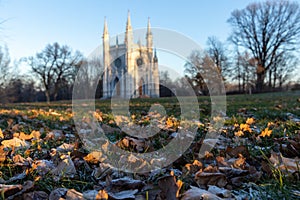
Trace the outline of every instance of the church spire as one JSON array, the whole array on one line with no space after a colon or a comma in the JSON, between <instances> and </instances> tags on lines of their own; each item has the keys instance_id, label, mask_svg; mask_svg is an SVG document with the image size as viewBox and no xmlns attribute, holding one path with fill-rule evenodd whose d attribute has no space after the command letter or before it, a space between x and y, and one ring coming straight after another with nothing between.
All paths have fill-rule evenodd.
<instances>
[{"instance_id":1,"label":"church spire","mask_svg":"<svg viewBox=\"0 0 300 200\"><path fill-rule=\"evenodd\" d=\"M128 10L127 22L126 27L126 31L131 30L132 30L131 23L130 15L130 11Z\"/></svg>"},{"instance_id":2,"label":"church spire","mask_svg":"<svg viewBox=\"0 0 300 200\"><path fill-rule=\"evenodd\" d=\"M151 28L150 22L150 18L148 17L147 31L146 36L147 47L149 52L152 52L152 48L153 42Z\"/></svg>"},{"instance_id":3,"label":"church spire","mask_svg":"<svg viewBox=\"0 0 300 200\"><path fill-rule=\"evenodd\" d=\"M107 98L108 97L110 96L110 85L108 81L107 81L110 76L110 71L109 67L110 65L110 57L109 50L110 52L109 40L109 36L107 22L105 17L104 21L103 38L102 36L103 42L103 61L104 69L103 86L103 97Z\"/></svg>"},{"instance_id":4,"label":"church spire","mask_svg":"<svg viewBox=\"0 0 300 200\"><path fill-rule=\"evenodd\" d=\"M147 31L147 35L152 35L151 29L150 18L149 16L148 18Z\"/></svg>"},{"instance_id":5,"label":"church spire","mask_svg":"<svg viewBox=\"0 0 300 200\"><path fill-rule=\"evenodd\" d=\"M125 43L128 49L130 49L131 46L133 41L133 36L131 24L130 13L129 9L128 12L128 14L126 28L125 39Z\"/></svg>"},{"instance_id":6,"label":"church spire","mask_svg":"<svg viewBox=\"0 0 300 200\"><path fill-rule=\"evenodd\" d=\"M106 17L105 17L104 21L104 25L103 36L106 35L108 35L108 29Z\"/></svg>"}]
</instances>

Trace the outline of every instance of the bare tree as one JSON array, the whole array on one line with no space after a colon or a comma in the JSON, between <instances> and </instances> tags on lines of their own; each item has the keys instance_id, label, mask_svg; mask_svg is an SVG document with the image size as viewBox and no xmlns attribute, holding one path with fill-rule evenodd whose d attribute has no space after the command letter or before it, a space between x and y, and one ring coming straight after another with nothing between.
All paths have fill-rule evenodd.
<instances>
[{"instance_id":1,"label":"bare tree","mask_svg":"<svg viewBox=\"0 0 300 200\"><path fill-rule=\"evenodd\" d=\"M196 93L201 94L205 94L206 96L209 92L209 85L211 90L212 89L221 90L218 88L218 83L220 80L220 74L218 68L215 64L214 62L208 54L204 52L195 50L191 54L188 58L188 62L185 65L185 72L187 76L189 78Z\"/></svg>"},{"instance_id":2,"label":"bare tree","mask_svg":"<svg viewBox=\"0 0 300 200\"><path fill-rule=\"evenodd\" d=\"M227 75L229 71L229 59L227 55L229 54L226 49L224 44L217 38L214 36L212 36L208 38L207 42L208 48L207 50L208 54L215 64L219 72L222 76L223 80L225 80Z\"/></svg>"},{"instance_id":3,"label":"bare tree","mask_svg":"<svg viewBox=\"0 0 300 200\"><path fill-rule=\"evenodd\" d=\"M253 84L254 86L255 72L256 59L251 58L249 53L247 52L241 53L243 54L238 53L237 62L239 66L237 66L237 76L234 78L238 78L239 84L239 92L247 92L251 93L252 89Z\"/></svg>"},{"instance_id":4,"label":"bare tree","mask_svg":"<svg viewBox=\"0 0 300 200\"><path fill-rule=\"evenodd\" d=\"M40 79L41 83L44 88L46 97L48 104L50 101L51 97L56 100L58 93L59 89L70 81L72 82L77 71L78 66L81 62L82 56L77 50L74 54L69 46L61 46L57 43L51 44L53 45L48 44L40 53L37 53L35 57L29 57L27 61L31 67L32 72Z\"/></svg>"},{"instance_id":5,"label":"bare tree","mask_svg":"<svg viewBox=\"0 0 300 200\"><path fill-rule=\"evenodd\" d=\"M74 88L73 93L76 94L76 98L85 98L83 99L91 98L91 94L95 94L96 97L99 98L101 97L101 91L99 90L103 89L98 85L102 83L103 69L104 71L103 66L99 57L91 57L93 58L81 60L83 61L82 62L80 66L80 68L76 76L76 92Z\"/></svg>"},{"instance_id":6,"label":"bare tree","mask_svg":"<svg viewBox=\"0 0 300 200\"><path fill-rule=\"evenodd\" d=\"M288 81L288 80L292 75L293 72L296 67L299 60L294 54L286 53L287 52L283 52L277 56L273 66L269 72L268 76L269 80L269 87L276 88L277 86L280 90L281 89L284 83Z\"/></svg>"},{"instance_id":7,"label":"bare tree","mask_svg":"<svg viewBox=\"0 0 300 200\"><path fill-rule=\"evenodd\" d=\"M9 76L9 72L10 58L7 47L1 47L0 45L0 87L4 87L7 82L8 82Z\"/></svg>"},{"instance_id":8,"label":"bare tree","mask_svg":"<svg viewBox=\"0 0 300 200\"><path fill-rule=\"evenodd\" d=\"M9 96L10 97L7 93L7 88L11 79L12 79L12 73L10 69L10 58L9 54L8 49L6 46L2 47L0 45L0 101L4 103L9 102L10 100Z\"/></svg>"},{"instance_id":9,"label":"bare tree","mask_svg":"<svg viewBox=\"0 0 300 200\"><path fill-rule=\"evenodd\" d=\"M228 21L231 25L233 29L230 39L235 45L243 47L251 52L253 58L257 59L256 73L257 77L256 84L256 88L259 92L263 90L264 82L268 71L275 66L274 64L278 56L283 52L289 52L294 51L299 41L300 31L300 12L298 3L282 0L274 1L269 1L257 3L253 3L247 6L245 9L233 11Z\"/></svg>"}]
</instances>

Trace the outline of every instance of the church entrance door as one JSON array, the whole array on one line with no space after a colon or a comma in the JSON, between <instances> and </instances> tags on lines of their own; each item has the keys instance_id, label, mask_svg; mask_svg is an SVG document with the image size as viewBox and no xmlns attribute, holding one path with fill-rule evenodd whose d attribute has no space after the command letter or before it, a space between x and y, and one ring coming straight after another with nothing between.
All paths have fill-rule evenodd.
<instances>
[{"instance_id":1,"label":"church entrance door","mask_svg":"<svg viewBox=\"0 0 300 200\"><path fill-rule=\"evenodd\" d=\"M120 96L120 83L118 77L116 77L114 81L114 88L115 92L113 93L117 96Z\"/></svg>"},{"instance_id":2,"label":"church entrance door","mask_svg":"<svg viewBox=\"0 0 300 200\"><path fill-rule=\"evenodd\" d=\"M143 77L140 81L139 86L139 96L141 96L145 95L145 87Z\"/></svg>"}]
</instances>

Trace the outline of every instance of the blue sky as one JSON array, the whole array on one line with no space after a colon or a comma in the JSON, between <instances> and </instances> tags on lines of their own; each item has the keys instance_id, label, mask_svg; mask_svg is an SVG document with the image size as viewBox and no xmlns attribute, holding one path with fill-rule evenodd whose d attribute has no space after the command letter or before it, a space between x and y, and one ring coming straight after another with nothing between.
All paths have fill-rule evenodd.
<instances>
[{"instance_id":1,"label":"blue sky","mask_svg":"<svg viewBox=\"0 0 300 200\"><path fill-rule=\"evenodd\" d=\"M181 33L189 37L204 47L209 36L215 36L225 42L230 32L230 26L226 21L230 17L230 13L235 9L241 9L247 6L253 0L199 0L187 1L178 0L166 1L152 0L145 1L131 0L111 0L107 1L91 0L0 0L0 20L6 20L0 31L0 45L4 43L9 47L10 56L14 59L35 55L35 53L41 51L47 44L55 42L68 45L73 49L81 51L86 56L96 48L101 42L101 38L103 29L104 17L106 16L108 22L109 34L114 35L124 32L126 23L127 11L130 10L132 24L133 28L142 28L146 26L148 17L150 17L152 26L157 27L170 29Z\"/></svg>"}]
</instances>

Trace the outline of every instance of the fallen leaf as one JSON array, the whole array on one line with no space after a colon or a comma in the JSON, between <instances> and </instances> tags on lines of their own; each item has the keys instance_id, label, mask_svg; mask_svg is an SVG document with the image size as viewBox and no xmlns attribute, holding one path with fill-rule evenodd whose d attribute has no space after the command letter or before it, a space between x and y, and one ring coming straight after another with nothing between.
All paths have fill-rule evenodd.
<instances>
[{"instance_id":1,"label":"fallen leaf","mask_svg":"<svg viewBox=\"0 0 300 200\"><path fill-rule=\"evenodd\" d=\"M103 156L102 152L96 151L94 151L90 153L84 157L84 160L89 163L96 164L103 161L106 158L103 158L102 154Z\"/></svg>"},{"instance_id":2,"label":"fallen leaf","mask_svg":"<svg viewBox=\"0 0 300 200\"><path fill-rule=\"evenodd\" d=\"M25 132L21 132L19 133L14 133L13 136L14 137L18 138L22 140L27 140L27 141L32 139L34 137L31 135L23 133Z\"/></svg>"},{"instance_id":3,"label":"fallen leaf","mask_svg":"<svg viewBox=\"0 0 300 200\"><path fill-rule=\"evenodd\" d=\"M108 195L106 191L105 190L101 190L97 193L96 198L98 200L107 200L108 199Z\"/></svg>"},{"instance_id":4,"label":"fallen leaf","mask_svg":"<svg viewBox=\"0 0 300 200\"><path fill-rule=\"evenodd\" d=\"M68 190L67 188L56 188L58 189L54 189L53 192L52 190L49 196L49 200L60 200L63 196L64 198Z\"/></svg>"},{"instance_id":5,"label":"fallen leaf","mask_svg":"<svg viewBox=\"0 0 300 200\"><path fill-rule=\"evenodd\" d=\"M55 168L55 166L53 162L52 161L44 160L37 160L33 162L31 170L36 170L36 172L40 175L44 176L45 175L49 172Z\"/></svg>"},{"instance_id":6,"label":"fallen leaf","mask_svg":"<svg viewBox=\"0 0 300 200\"><path fill-rule=\"evenodd\" d=\"M4 146L0 146L0 162L4 162L6 159L7 154L8 156L8 151L4 150L5 147Z\"/></svg>"},{"instance_id":7,"label":"fallen leaf","mask_svg":"<svg viewBox=\"0 0 300 200\"><path fill-rule=\"evenodd\" d=\"M244 157L248 158L250 154L249 155L248 148L246 146L240 145L242 146L232 147L228 146L226 149L226 153L231 157L237 157L240 155L238 154L242 154Z\"/></svg>"},{"instance_id":8,"label":"fallen leaf","mask_svg":"<svg viewBox=\"0 0 300 200\"><path fill-rule=\"evenodd\" d=\"M16 154L18 155L13 156L13 159L14 165L23 166L31 166L31 165L33 161L30 157L27 157L26 159L21 156L22 155Z\"/></svg>"},{"instance_id":9,"label":"fallen leaf","mask_svg":"<svg viewBox=\"0 0 300 200\"><path fill-rule=\"evenodd\" d=\"M57 140L55 141L59 140L63 140L65 137L65 135L64 135L62 130L52 130L51 132L47 133L47 136L43 139L46 140Z\"/></svg>"},{"instance_id":10,"label":"fallen leaf","mask_svg":"<svg viewBox=\"0 0 300 200\"><path fill-rule=\"evenodd\" d=\"M220 198L214 194L211 193L205 190L192 186L191 185L191 189L190 189L184 193L183 198L182 196L181 200L198 200L202 199L209 200L221 200L221 198Z\"/></svg>"},{"instance_id":11,"label":"fallen leaf","mask_svg":"<svg viewBox=\"0 0 300 200\"><path fill-rule=\"evenodd\" d=\"M29 148L30 146L31 145L27 142L18 138L14 137L13 139L5 140L4 140L1 142L4 147L13 148L16 150L18 149L25 148Z\"/></svg>"},{"instance_id":12,"label":"fallen leaf","mask_svg":"<svg viewBox=\"0 0 300 200\"><path fill-rule=\"evenodd\" d=\"M197 172L195 175L195 180L199 186L215 185L220 187L224 187L227 183L226 176L222 173L213 173L201 172Z\"/></svg>"},{"instance_id":13,"label":"fallen leaf","mask_svg":"<svg viewBox=\"0 0 300 200\"><path fill-rule=\"evenodd\" d=\"M191 165L190 163L186 164L183 170L183 173L195 174L197 172L203 167L203 165L200 161L196 160L194 160L194 161Z\"/></svg>"},{"instance_id":14,"label":"fallen leaf","mask_svg":"<svg viewBox=\"0 0 300 200\"><path fill-rule=\"evenodd\" d=\"M208 192L209 192L223 198L227 198L231 197L231 192L229 190L215 186L211 185L209 185Z\"/></svg>"},{"instance_id":15,"label":"fallen leaf","mask_svg":"<svg viewBox=\"0 0 300 200\"><path fill-rule=\"evenodd\" d=\"M17 192L12 195L8 197L7 196L7 200L12 200L17 199L17 198L22 196L25 192L29 192L28 191L33 189L34 187L34 183L31 181L25 181L23 185L22 186L22 190Z\"/></svg>"},{"instance_id":16,"label":"fallen leaf","mask_svg":"<svg viewBox=\"0 0 300 200\"><path fill-rule=\"evenodd\" d=\"M40 131L37 131L33 130L30 135L32 136L32 138L36 139L40 139L41 134Z\"/></svg>"},{"instance_id":17,"label":"fallen leaf","mask_svg":"<svg viewBox=\"0 0 300 200\"><path fill-rule=\"evenodd\" d=\"M71 178L75 176L77 172L76 173L76 169L74 165L74 164L69 155L64 155L60 158L63 159L59 163L57 167L51 170L51 173L59 178L64 177L69 177Z\"/></svg>"},{"instance_id":18,"label":"fallen leaf","mask_svg":"<svg viewBox=\"0 0 300 200\"><path fill-rule=\"evenodd\" d=\"M244 158L242 154L239 154L239 158L235 160L233 166L236 167L234 168L245 169L246 164L245 160L246 162L246 158Z\"/></svg>"},{"instance_id":19,"label":"fallen leaf","mask_svg":"<svg viewBox=\"0 0 300 200\"><path fill-rule=\"evenodd\" d=\"M84 200L83 194L73 189L71 189L67 190L67 191L64 198L66 199L64 200Z\"/></svg>"},{"instance_id":20,"label":"fallen leaf","mask_svg":"<svg viewBox=\"0 0 300 200\"><path fill-rule=\"evenodd\" d=\"M173 200L176 199L176 195L179 187L178 186L175 179L175 176L170 175L162 177L158 181L158 185L161 190L160 197L163 199L169 200Z\"/></svg>"},{"instance_id":21,"label":"fallen leaf","mask_svg":"<svg viewBox=\"0 0 300 200\"><path fill-rule=\"evenodd\" d=\"M136 189L134 190L127 190L115 193L109 192L108 193L109 197L110 197L109 199L121 200L126 199L135 199L135 194L139 191Z\"/></svg>"},{"instance_id":22,"label":"fallen leaf","mask_svg":"<svg viewBox=\"0 0 300 200\"><path fill-rule=\"evenodd\" d=\"M287 173L293 173L297 171L299 171L300 161L298 158L293 159L284 157L280 154L278 154L272 151L271 156L269 159L272 164L273 162L274 167L278 168L279 169L286 174Z\"/></svg>"},{"instance_id":23,"label":"fallen leaf","mask_svg":"<svg viewBox=\"0 0 300 200\"><path fill-rule=\"evenodd\" d=\"M140 180L136 180L128 177L124 177L122 178L114 179L109 182L109 185L107 185L107 189L110 191L114 192L124 190L140 189L144 187L145 185L145 183L144 182Z\"/></svg>"},{"instance_id":24,"label":"fallen leaf","mask_svg":"<svg viewBox=\"0 0 300 200\"><path fill-rule=\"evenodd\" d=\"M9 196L13 195L22 190L23 186L22 188L22 185L16 184L18 185L10 185L0 184L0 194L3 194L5 198L9 197Z\"/></svg>"},{"instance_id":25,"label":"fallen leaf","mask_svg":"<svg viewBox=\"0 0 300 200\"><path fill-rule=\"evenodd\" d=\"M74 149L74 144L72 144L64 143L55 149L60 152L66 152L64 153L68 152L72 152Z\"/></svg>"},{"instance_id":26,"label":"fallen leaf","mask_svg":"<svg viewBox=\"0 0 300 200\"><path fill-rule=\"evenodd\" d=\"M7 179L6 183L9 183L17 181L22 180L26 178L26 173L24 170L24 172L17 174L12 177L8 180Z\"/></svg>"},{"instance_id":27,"label":"fallen leaf","mask_svg":"<svg viewBox=\"0 0 300 200\"><path fill-rule=\"evenodd\" d=\"M34 191L32 192L23 194L22 197L23 200L45 200L49 198L48 194L46 192L42 191Z\"/></svg>"},{"instance_id":28,"label":"fallen leaf","mask_svg":"<svg viewBox=\"0 0 300 200\"><path fill-rule=\"evenodd\" d=\"M4 137L2 130L1 128L0 130L0 139L3 139Z\"/></svg>"}]
</instances>

